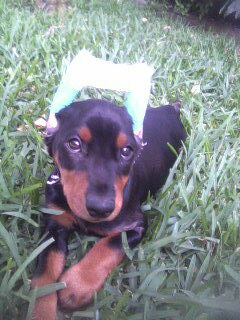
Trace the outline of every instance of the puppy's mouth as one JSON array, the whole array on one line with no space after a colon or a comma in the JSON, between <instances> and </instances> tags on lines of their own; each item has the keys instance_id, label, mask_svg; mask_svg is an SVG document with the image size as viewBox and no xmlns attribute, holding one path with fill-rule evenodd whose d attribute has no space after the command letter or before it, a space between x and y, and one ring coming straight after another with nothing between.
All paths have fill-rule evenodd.
<instances>
[{"instance_id":1,"label":"puppy's mouth","mask_svg":"<svg viewBox=\"0 0 240 320\"><path fill-rule=\"evenodd\" d=\"M116 217L116 213L115 215L114 212L109 213L105 214L103 214L100 216L99 214L95 215L95 212L89 211L88 212L88 217L84 217L85 220L89 222L95 223L107 221L111 221Z\"/></svg>"}]
</instances>

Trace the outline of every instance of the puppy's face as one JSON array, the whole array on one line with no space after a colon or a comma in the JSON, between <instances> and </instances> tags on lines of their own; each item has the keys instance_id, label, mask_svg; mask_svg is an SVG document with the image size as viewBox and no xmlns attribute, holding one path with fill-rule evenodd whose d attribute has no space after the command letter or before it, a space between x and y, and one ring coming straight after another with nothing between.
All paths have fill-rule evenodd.
<instances>
[{"instance_id":1,"label":"puppy's face","mask_svg":"<svg viewBox=\"0 0 240 320\"><path fill-rule=\"evenodd\" d=\"M63 191L69 206L75 215L87 221L91 222L110 221L116 218L120 212L123 204L123 192L128 180L128 177L133 163L138 153L138 146L134 138L131 119L124 109L113 105L108 102L100 100L88 100L83 102L74 103L57 114L58 126L58 130L51 136L46 139L46 143L48 146L49 152L54 158L61 175L61 183L63 187Z\"/></svg>"}]
</instances>

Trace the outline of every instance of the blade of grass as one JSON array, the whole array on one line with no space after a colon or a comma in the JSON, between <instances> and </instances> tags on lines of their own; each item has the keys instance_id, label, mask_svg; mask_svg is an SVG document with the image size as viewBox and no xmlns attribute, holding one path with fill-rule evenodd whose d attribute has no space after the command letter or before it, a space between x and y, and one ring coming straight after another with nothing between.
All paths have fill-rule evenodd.
<instances>
[{"instance_id":1,"label":"blade of grass","mask_svg":"<svg viewBox=\"0 0 240 320\"><path fill-rule=\"evenodd\" d=\"M47 247L56 240L53 239L55 238L51 238L49 239L43 243L31 253L27 259L22 263L10 279L8 283L9 290L11 290L14 286L16 282L19 278L24 270L26 269L27 265L31 262Z\"/></svg>"}]
</instances>

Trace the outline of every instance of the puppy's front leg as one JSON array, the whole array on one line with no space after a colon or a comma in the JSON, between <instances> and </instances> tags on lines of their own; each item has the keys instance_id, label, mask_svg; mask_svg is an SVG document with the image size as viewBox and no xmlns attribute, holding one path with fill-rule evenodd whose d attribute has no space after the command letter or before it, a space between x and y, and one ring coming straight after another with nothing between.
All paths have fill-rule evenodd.
<instances>
[{"instance_id":1,"label":"puppy's front leg","mask_svg":"<svg viewBox=\"0 0 240 320\"><path fill-rule=\"evenodd\" d=\"M69 269L60 277L60 281L66 283L66 288L59 291L58 295L59 295L61 307L67 310L75 310L83 307L93 301L94 297L94 293L100 290L106 279L116 266L121 262L124 257L124 252L120 249L114 247L111 243L113 236L109 236L100 240L79 263Z\"/></svg>"},{"instance_id":2,"label":"puppy's front leg","mask_svg":"<svg viewBox=\"0 0 240 320\"><path fill-rule=\"evenodd\" d=\"M67 243L69 230L66 229L52 221L48 223L47 230L49 233L47 238L45 241L53 237L55 241L49 246L39 255L37 269L35 273L34 277L31 282L31 288L36 288L48 285L57 282L57 281L61 274L65 265L65 257L67 253ZM32 316L34 320L56 320L57 318L56 309L57 311L57 292L44 296L37 299L34 308L33 314Z\"/></svg>"},{"instance_id":3,"label":"puppy's front leg","mask_svg":"<svg viewBox=\"0 0 240 320\"><path fill-rule=\"evenodd\" d=\"M113 270L123 259L125 255L122 245L121 234L116 234L101 239L78 264L70 268L60 277L60 281L66 283L66 288L58 292L61 308L67 310L72 310L81 309L93 301L94 297L94 293L100 290L108 276ZM134 230L127 231L127 235L129 246L132 247L136 246L141 240L145 233L145 227L139 227Z\"/></svg>"}]
</instances>

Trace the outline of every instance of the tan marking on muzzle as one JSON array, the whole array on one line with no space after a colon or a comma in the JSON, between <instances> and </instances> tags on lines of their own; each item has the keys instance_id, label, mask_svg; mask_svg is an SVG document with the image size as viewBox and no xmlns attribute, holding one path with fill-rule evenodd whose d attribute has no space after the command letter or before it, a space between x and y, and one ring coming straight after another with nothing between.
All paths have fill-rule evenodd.
<instances>
[{"instance_id":1,"label":"tan marking on muzzle","mask_svg":"<svg viewBox=\"0 0 240 320\"><path fill-rule=\"evenodd\" d=\"M61 167L58 155L58 153L56 153L54 158L60 172L61 178L61 183L63 188L63 192L67 200L69 206L73 213L77 216L84 220L91 222L95 219L90 216L86 208L86 196L88 185L87 175L86 172L79 172L72 170L68 170Z\"/></svg>"},{"instance_id":2,"label":"tan marking on muzzle","mask_svg":"<svg viewBox=\"0 0 240 320\"><path fill-rule=\"evenodd\" d=\"M123 202L123 191L126 184L128 180L128 176L120 176L122 177L117 176L115 179L115 183L114 186L116 195L115 196L115 208L112 214L105 219L105 221L111 221L115 219L119 214L122 208Z\"/></svg>"}]
</instances>

